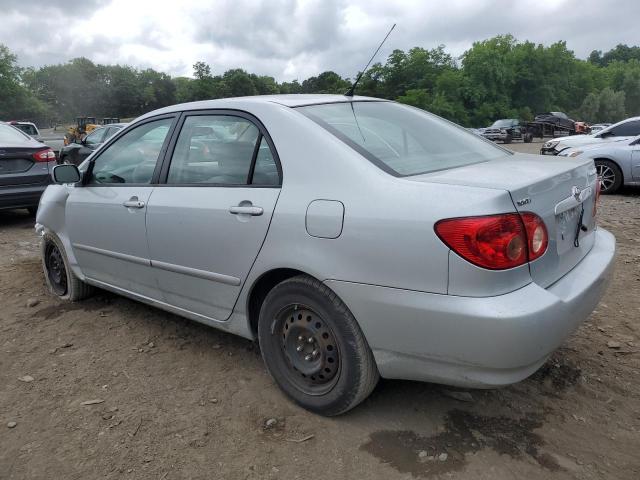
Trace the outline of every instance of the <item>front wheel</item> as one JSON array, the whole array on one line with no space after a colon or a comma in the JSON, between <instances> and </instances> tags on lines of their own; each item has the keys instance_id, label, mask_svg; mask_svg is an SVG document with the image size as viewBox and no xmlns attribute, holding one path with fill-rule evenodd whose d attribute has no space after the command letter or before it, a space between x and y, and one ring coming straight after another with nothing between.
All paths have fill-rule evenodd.
<instances>
[{"instance_id":1,"label":"front wheel","mask_svg":"<svg viewBox=\"0 0 640 480\"><path fill-rule=\"evenodd\" d=\"M504 144L510 144L512 142L512 138L513 139L511 134L509 134L505 137L504 142Z\"/></svg>"},{"instance_id":2,"label":"front wheel","mask_svg":"<svg viewBox=\"0 0 640 480\"><path fill-rule=\"evenodd\" d=\"M372 353L354 317L337 295L322 283L308 276L297 276L280 283L269 292L261 308L258 329L258 334L262 355L268 371L283 391L302 407L319 414L330 416L341 414L355 407L369 395L377 383L379 376Z\"/></svg>"},{"instance_id":3,"label":"front wheel","mask_svg":"<svg viewBox=\"0 0 640 480\"><path fill-rule=\"evenodd\" d=\"M622 173L619 167L613 162L606 160L596 160L595 163L597 174L600 181L601 193L606 194L612 194L618 191L622 185L623 181Z\"/></svg>"},{"instance_id":4,"label":"front wheel","mask_svg":"<svg viewBox=\"0 0 640 480\"><path fill-rule=\"evenodd\" d=\"M51 293L65 300L76 301L83 299L89 296L93 293L93 287L81 281L73 272L69 266L62 243L58 238L50 233L46 233L43 237L41 243L41 247L42 261L46 284Z\"/></svg>"}]
</instances>

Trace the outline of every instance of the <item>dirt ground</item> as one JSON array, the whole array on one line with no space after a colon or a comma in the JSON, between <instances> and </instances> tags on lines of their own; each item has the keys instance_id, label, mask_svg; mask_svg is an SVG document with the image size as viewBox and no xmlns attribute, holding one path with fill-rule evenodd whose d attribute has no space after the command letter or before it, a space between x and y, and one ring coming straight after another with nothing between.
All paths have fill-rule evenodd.
<instances>
[{"instance_id":1,"label":"dirt ground","mask_svg":"<svg viewBox=\"0 0 640 480\"><path fill-rule=\"evenodd\" d=\"M0 212L0 479L278 479L375 479L446 478L473 479L640 479L640 202L640 189L626 189L619 195L603 197L598 223L616 234L618 246L615 275L608 292L595 312L538 373L522 383L498 390L461 392L437 385L398 381L382 381L368 400L347 415L330 419L315 416L293 405L280 392L265 371L257 348L250 342L105 292L78 304L63 304L46 293L32 220L22 211ZM511 148L536 151L539 145L515 145Z\"/></svg>"}]
</instances>

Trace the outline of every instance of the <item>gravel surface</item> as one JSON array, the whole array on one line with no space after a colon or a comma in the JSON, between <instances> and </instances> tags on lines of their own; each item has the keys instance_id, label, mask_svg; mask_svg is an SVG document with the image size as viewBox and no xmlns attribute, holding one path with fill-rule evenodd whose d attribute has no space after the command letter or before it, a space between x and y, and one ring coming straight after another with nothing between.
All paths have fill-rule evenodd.
<instances>
[{"instance_id":1,"label":"gravel surface","mask_svg":"<svg viewBox=\"0 0 640 480\"><path fill-rule=\"evenodd\" d=\"M617 236L618 246L615 275L607 294L592 316L536 374L519 384L498 390L462 391L432 384L383 380L368 400L347 415L330 419L315 416L293 405L283 396L266 373L255 344L108 293L101 293L86 301L73 304L61 303L45 290L32 219L21 211L0 212L0 479L212 479L307 479L311 478L362 479L458 478L463 479L640 479L640 190L626 190L619 195L603 197L599 223ZM510 148L537 152L539 144L512 144Z\"/></svg>"}]
</instances>

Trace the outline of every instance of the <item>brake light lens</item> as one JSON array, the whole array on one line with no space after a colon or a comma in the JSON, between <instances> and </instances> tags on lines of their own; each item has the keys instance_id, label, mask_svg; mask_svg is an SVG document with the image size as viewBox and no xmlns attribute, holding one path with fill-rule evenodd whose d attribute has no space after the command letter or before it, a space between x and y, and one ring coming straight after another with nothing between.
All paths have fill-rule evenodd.
<instances>
[{"instance_id":1,"label":"brake light lens","mask_svg":"<svg viewBox=\"0 0 640 480\"><path fill-rule=\"evenodd\" d=\"M502 270L517 267L542 256L548 247L548 235L543 220L534 213L526 212L521 214L511 213L486 216L456 218L442 220L436 223L435 228L436 233L443 242L456 253L475 265L492 270Z\"/></svg>"},{"instance_id":2,"label":"brake light lens","mask_svg":"<svg viewBox=\"0 0 640 480\"><path fill-rule=\"evenodd\" d=\"M51 148L47 148L34 153L31 157L37 162L45 162L54 161L56 157L54 152Z\"/></svg>"}]
</instances>

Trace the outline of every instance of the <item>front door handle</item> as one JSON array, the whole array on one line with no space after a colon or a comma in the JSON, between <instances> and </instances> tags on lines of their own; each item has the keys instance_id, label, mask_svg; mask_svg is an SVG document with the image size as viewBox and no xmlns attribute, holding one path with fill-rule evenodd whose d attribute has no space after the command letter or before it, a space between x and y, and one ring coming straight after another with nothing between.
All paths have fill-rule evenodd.
<instances>
[{"instance_id":1,"label":"front door handle","mask_svg":"<svg viewBox=\"0 0 640 480\"><path fill-rule=\"evenodd\" d=\"M244 215L259 216L263 214L263 208L255 206L233 206L228 209L231 214L239 214Z\"/></svg>"},{"instance_id":2,"label":"front door handle","mask_svg":"<svg viewBox=\"0 0 640 480\"><path fill-rule=\"evenodd\" d=\"M132 196L129 200L124 202L123 205L124 207L129 208L141 209L145 207L145 203L144 201L140 201L137 196Z\"/></svg>"}]
</instances>

